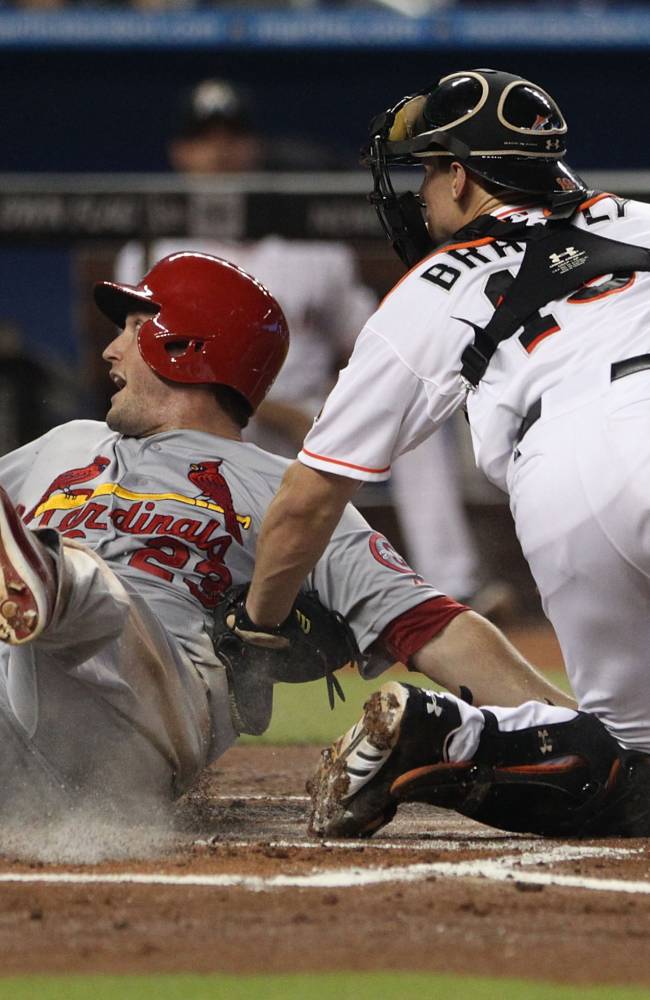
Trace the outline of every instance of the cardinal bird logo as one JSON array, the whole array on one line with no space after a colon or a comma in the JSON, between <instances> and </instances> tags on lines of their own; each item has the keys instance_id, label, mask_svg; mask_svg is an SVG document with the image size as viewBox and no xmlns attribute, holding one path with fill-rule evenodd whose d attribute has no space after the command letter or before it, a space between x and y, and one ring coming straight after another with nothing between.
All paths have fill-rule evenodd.
<instances>
[{"instance_id":1,"label":"cardinal bird logo","mask_svg":"<svg viewBox=\"0 0 650 1000\"><path fill-rule=\"evenodd\" d=\"M223 460L211 460L190 465L188 476L189 480L202 491L199 496L215 503L223 509L225 525L226 529L238 543L242 543L241 531L232 499L231 493L225 478L219 470Z\"/></svg>"},{"instance_id":2,"label":"cardinal bird logo","mask_svg":"<svg viewBox=\"0 0 650 1000\"><path fill-rule=\"evenodd\" d=\"M107 457L98 455L86 466L69 470L58 475L52 482L34 506L24 517L25 523L34 518L40 506L44 503L55 493L61 493L70 497L85 493L89 495L93 490L76 490L71 488L79 484L90 482L102 473L104 469L108 467L110 461Z\"/></svg>"}]
</instances>

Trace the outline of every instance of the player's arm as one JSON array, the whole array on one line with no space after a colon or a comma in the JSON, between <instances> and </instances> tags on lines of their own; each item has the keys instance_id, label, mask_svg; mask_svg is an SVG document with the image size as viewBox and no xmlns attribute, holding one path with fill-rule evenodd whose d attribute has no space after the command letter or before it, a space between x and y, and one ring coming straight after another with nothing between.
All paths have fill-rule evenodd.
<instances>
[{"instance_id":1,"label":"player's arm","mask_svg":"<svg viewBox=\"0 0 650 1000\"><path fill-rule=\"evenodd\" d=\"M521 656L519 652L498 629L485 619L470 610L454 617L444 628L409 658L409 665L456 695L462 695L462 687L471 693L474 703L478 705L496 704L504 706L515 706L528 701L547 701L552 704L573 708L577 707L574 699L552 684Z\"/></svg>"},{"instance_id":2,"label":"player's arm","mask_svg":"<svg viewBox=\"0 0 650 1000\"><path fill-rule=\"evenodd\" d=\"M305 442L298 462L289 468L276 497L266 513L256 551L256 565L246 610L253 623L265 627L277 626L288 614L300 586L324 551L348 501L352 498L363 481L381 481L389 478L391 452L403 450L400 434L405 423L408 435L418 433L427 422L426 407L418 395L423 391L420 382L407 367L399 364L391 347L367 329L358 340L349 365L340 375L337 383ZM410 416L417 409L417 419Z\"/></svg>"},{"instance_id":3,"label":"player's arm","mask_svg":"<svg viewBox=\"0 0 650 1000\"><path fill-rule=\"evenodd\" d=\"M361 483L357 480L312 469L299 462L294 462L287 471L279 489L266 514L257 547L258 557L246 604L248 615L257 625L275 627L287 618L300 586L324 551L348 501L354 496Z\"/></svg>"}]
</instances>

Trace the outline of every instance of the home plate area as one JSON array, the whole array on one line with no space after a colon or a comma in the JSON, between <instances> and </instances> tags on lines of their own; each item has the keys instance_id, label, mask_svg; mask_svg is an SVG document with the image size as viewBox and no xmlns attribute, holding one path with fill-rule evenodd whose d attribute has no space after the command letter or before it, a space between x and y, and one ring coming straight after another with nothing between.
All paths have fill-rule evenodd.
<instances>
[{"instance_id":1,"label":"home plate area","mask_svg":"<svg viewBox=\"0 0 650 1000\"><path fill-rule=\"evenodd\" d=\"M275 747L238 746L217 762L183 804L172 830L137 831L109 846L68 831L66 843L28 857L23 846L4 843L0 867L0 938L5 974L24 972L144 972L183 971L266 972L353 969L428 969L445 972L506 975L575 983L650 983L650 853L643 840L561 841L505 834L440 810L416 805L401 807L394 822L368 841L318 841L307 837L304 781L317 762L316 747Z\"/></svg>"}]
</instances>

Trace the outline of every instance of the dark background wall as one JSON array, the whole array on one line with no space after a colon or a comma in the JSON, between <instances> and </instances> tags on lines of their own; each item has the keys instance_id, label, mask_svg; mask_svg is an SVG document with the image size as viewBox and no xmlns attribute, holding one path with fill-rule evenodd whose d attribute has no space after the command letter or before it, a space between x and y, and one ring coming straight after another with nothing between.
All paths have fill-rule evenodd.
<instances>
[{"instance_id":1,"label":"dark background wall","mask_svg":"<svg viewBox=\"0 0 650 1000\"><path fill-rule=\"evenodd\" d=\"M272 135L301 134L338 150L345 165L353 167L370 118L397 98L452 70L477 66L495 66L519 73L542 84L557 98L570 124L569 159L579 167L643 169L649 165L650 103L650 59L647 50L605 52L500 49L429 52L404 48L393 51L137 51L42 51L3 52L0 64L0 117L3 139L0 145L0 171L158 171L167 169L164 143L174 96L180 87L211 75L224 76L248 85L256 97L260 130Z\"/></svg>"}]
</instances>

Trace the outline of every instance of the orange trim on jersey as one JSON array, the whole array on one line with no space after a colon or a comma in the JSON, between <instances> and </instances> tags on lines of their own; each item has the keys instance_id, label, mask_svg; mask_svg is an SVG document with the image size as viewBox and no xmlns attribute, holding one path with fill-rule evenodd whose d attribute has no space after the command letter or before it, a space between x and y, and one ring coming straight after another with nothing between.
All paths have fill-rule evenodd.
<instances>
[{"instance_id":1,"label":"orange trim on jersey","mask_svg":"<svg viewBox=\"0 0 650 1000\"><path fill-rule=\"evenodd\" d=\"M490 244L495 242L495 237L486 237L476 240L468 241L439 248L412 267L390 290L382 300L379 305L381 306L388 298L410 275L414 271L424 263L428 261L437 255L449 252L455 250L462 249Z\"/></svg>"},{"instance_id":2,"label":"orange trim on jersey","mask_svg":"<svg viewBox=\"0 0 650 1000\"><path fill-rule=\"evenodd\" d=\"M485 237L480 239L446 246L437 249L415 265L391 288L381 301L378 308L382 306L390 296L410 275L414 271L424 263L430 260L435 256L455 250L486 245L496 242L496 237ZM584 211L602 199L616 197L612 193L603 192L580 204L577 210ZM505 216L540 206L534 204L518 207L520 208L510 208L502 214ZM545 208L543 212L544 216L552 215L552 209ZM501 218L497 214L495 218Z\"/></svg>"},{"instance_id":3,"label":"orange trim on jersey","mask_svg":"<svg viewBox=\"0 0 650 1000\"><path fill-rule=\"evenodd\" d=\"M377 474L386 472L390 470L390 465L383 468L370 468L358 465L310 452L309 450L303 447L302 452L312 458L364 472L373 473Z\"/></svg>"},{"instance_id":4,"label":"orange trim on jersey","mask_svg":"<svg viewBox=\"0 0 650 1000\"><path fill-rule=\"evenodd\" d=\"M578 210L580 211L584 211L601 200L607 198L613 198L617 197L613 194L608 192L603 192L589 199L579 205Z\"/></svg>"},{"instance_id":5,"label":"orange trim on jersey","mask_svg":"<svg viewBox=\"0 0 650 1000\"><path fill-rule=\"evenodd\" d=\"M556 325L551 328L545 331L536 338L526 347L526 352L531 353L540 342L547 337L555 333L559 332L561 328L559 325Z\"/></svg>"},{"instance_id":6,"label":"orange trim on jersey","mask_svg":"<svg viewBox=\"0 0 650 1000\"><path fill-rule=\"evenodd\" d=\"M608 198L616 198L616 195L608 192L603 192L581 203L576 210L581 212L586 210L601 200ZM545 217L551 216L553 210L549 208L545 208L543 213Z\"/></svg>"},{"instance_id":7,"label":"orange trim on jersey","mask_svg":"<svg viewBox=\"0 0 650 1000\"><path fill-rule=\"evenodd\" d=\"M633 273L629 280L622 286L610 289L599 294L583 300L577 299L571 299L570 297L566 300L568 304L589 304L612 295L617 294L627 289L633 285L636 279L636 272ZM590 286L604 276L602 275L585 282L581 287Z\"/></svg>"}]
</instances>

